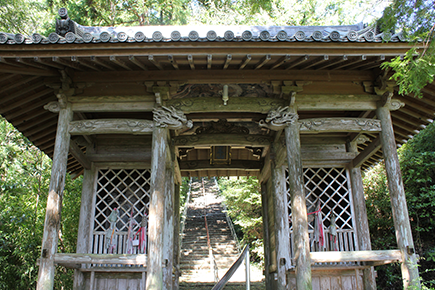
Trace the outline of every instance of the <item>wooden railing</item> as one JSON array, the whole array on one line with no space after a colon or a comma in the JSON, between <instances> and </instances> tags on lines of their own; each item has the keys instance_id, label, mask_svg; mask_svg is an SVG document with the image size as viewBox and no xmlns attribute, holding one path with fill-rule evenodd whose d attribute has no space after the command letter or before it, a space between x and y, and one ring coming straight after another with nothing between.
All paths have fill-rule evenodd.
<instances>
[{"instance_id":1,"label":"wooden railing","mask_svg":"<svg viewBox=\"0 0 435 290\"><path fill-rule=\"evenodd\" d=\"M247 245L236 261L233 264L226 273L212 289L213 290L219 290L223 289L228 282L237 270L241 265L244 259L245 259L246 265L246 289L249 290L250 288L250 273L249 262L250 264L249 257L249 246Z\"/></svg>"},{"instance_id":2,"label":"wooden railing","mask_svg":"<svg viewBox=\"0 0 435 290\"><path fill-rule=\"evenodd\" d=\"M367 265L372 266L386 264L396 262L401 262L402 258L400 250L377 250L375 251L342 251L312 252L310 253L311 259L311 264L320 263L335 263L358 262L365 262Z\"/></svg>"}]
</instances>

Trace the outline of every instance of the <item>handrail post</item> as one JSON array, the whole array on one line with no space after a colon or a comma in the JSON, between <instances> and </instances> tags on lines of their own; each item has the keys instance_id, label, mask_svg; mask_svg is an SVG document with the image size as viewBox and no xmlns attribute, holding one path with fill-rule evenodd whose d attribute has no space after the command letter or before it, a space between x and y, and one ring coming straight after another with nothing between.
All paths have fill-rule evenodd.
<instances>
[{"instance_id":1,"label":"handrail post","mask_svg":"<svg viewBox=\"0 0 435 290\"><path fill-rule=\"evenodd\" d=\"M247 250L245 258L245 262L246 278L246 290L250 290L250 260L249 247L247 244Z\"/></svg>"}]
</instances>

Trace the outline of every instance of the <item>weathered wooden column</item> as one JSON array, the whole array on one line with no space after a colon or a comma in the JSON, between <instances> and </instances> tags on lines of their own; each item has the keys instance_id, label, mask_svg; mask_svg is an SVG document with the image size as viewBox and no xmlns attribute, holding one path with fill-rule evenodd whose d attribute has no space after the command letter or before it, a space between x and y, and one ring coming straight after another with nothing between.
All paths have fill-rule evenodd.
<instances>
[{"instance_id":1,"label":"weathered wooden column","mask_svg":"<svg viewBox=\"0 0 435 290\"><path fill-rule=\"evenodd\" d=\"M359 250L371 250L371 245L369 229L366 206L364 195L364 190L362 182L361 168L351 166L350 171L351 184L353 201L355 217L356 223L355 224L357 231ZM363 278L364 290L376 290L376 283L374 269L375 268L371 267L363 270ZM347 148L349 152L358 152L357 145L358 140L356 140L347 144Z\"/></svg>"},{"instance_id":2,"label":"weathered wooden column","mask_svg":"<svg viewBox=\"0 0 435 290\"><path fill-rule=\"evenodd\" d=\"M271 262L270 243L269 217L268 207L267 190L267 181L265 184L264 181L261 185L261 191L262 209L263 231L264 255L265 275L266 289L273 289L274 287L272 286L273 282L273 277L270 273Z\"/></svg>"},{"instance_id":3,"label":"weathered wooden column","mask_svg":"<svg viewBox=\"0 0 435 290\"><path fill-rule=\"evenodd\" d=\"M174 247L173 255L173 259L174 263L175 271L174 289L179 289L180 263L180 227L180 210L179 212L180 204L180 184L175 184L174 187L174 229L173 227L174 242L173 249Z\"/></svg>"},{"instance_id":4,"label":"weathered wooden column","mask_svg":"<svg viewBox=\"0 0 435 290\"><path fill-rule=\"evenodd\" d=\"M59 102L49 104L51 111L59 111L58 123L53 158L53 162L47 204L42 244L42 248L38 278L37 289L42 290L46 290L53 289L55 269L54 260L54 254L57 252L58 244L61 213L63 192L65 183L66 171L70 139L70 135L68 132L68 126L73 116L71 105L66 102L66 96L62 94L58 94ZM52 109L54 105L57 109Z\"/></svg>"},{"instance_id":5,"label":"weathered wooden column","mask_svg":"<svg viewBox=\"0 0 435 290\"><path fill-rule=\"evenodd\" d=\"M382 148L384 157L393 216L396 234L397 243L402 255L402 261L401 266L404 289L411 287L415 287L411 289L421 289L414 245L413 241L404 189L397 152L397 150L390 112L390 106L394 107L391 98L392 94L391 92L388 99L382 103L379 103L376 112L378 118L381 122L382 131L381 136Z\"/></svg>"},{"instance_id":6,"label":"weathered wooden column","mask_svg":"<svg viewBox=\"0 0 435 290\"><path fill-rule=\"evenodd\" d=\"M284 169L281 165L276 169L273 162L272 168L273 192L273 200L275 227L275 233L277 264L277 282L276 289L287 289L287 270L291 267L290 252L290 241L288 217L289 216L288 212L285 174Z\"/></svg>"},{"instance_id":7,"label":"weathered wooden column","mask_svg":"<svg viewBox=\"0 0 435 290\"><path fill-rule=\"evenodd\" d=\"M90 249L90 244L89 246L91 231L91 222L93 215L92 210L94 202L93 200L95 189L95 182L96 172L95 168L90 169L86 169L84 173L82 185L81 206L79 223L77 239L77 246L76 253L89 253ZM83 273L79 270L75 270L74 284L73 288L78 290L85 289L85 284L84 277Z\"/></svg>"},{"instance_id":8,"label":"weathered wooden column","mask_svg":"<svg viewBox=\"0 0 435 290\"><path fill-rule=\"evenodd\" d=\"M296 273L296 289L301 290L312 289L311 274L311 265L309 241L307 216L303 178L303 172L300 149L300 142L298 116L293 108L285 107L269 112L266 122L260 122L260 126L264 126L274 130L285 129L285 136L289 175L289 185L291 197L293 231L295 238L295 244L294 249L295 253ZM290 265L290 261L286 261L278 260L278 266L285 264ZM292 95L292 102L294 102L294 98Z\"/></svg>"},{"instance_id":9,"label":"weathered wooden column","mask_svg":"<svg viewBox=\"0 0 435 290\"><path fill-rule=\"evenodd\" d=\"M149 208L149 223L148 236L149 242L148 250L147 269L146 290L157 290L166 289L166 284L163 279L164 255L164 248L165 218L166 212L165 207L166 197L165 199L166 183L167 158L169 154L167 140L170 129L182 129L186 127L191 128L194 124L187 120L183 113L173 108L168 108L161 106L154 110L154 120L152 144L151 177L151 196Z\"/></svg>"},{"instance_id":10,"label":"weathered wooden column","mask_svg":"<svg viewBox=\"0 0 435 290\"><path fill-rule=\"evenodd\" d=\"M173 289L173 280L174 250L174 184L173 167L169 165L166 170L166 174L165 178L166 182L165 205L164 233L163 242L163 257L165 265L163 276L164 289L171 290Z\"/></svg>"}]
</instances>

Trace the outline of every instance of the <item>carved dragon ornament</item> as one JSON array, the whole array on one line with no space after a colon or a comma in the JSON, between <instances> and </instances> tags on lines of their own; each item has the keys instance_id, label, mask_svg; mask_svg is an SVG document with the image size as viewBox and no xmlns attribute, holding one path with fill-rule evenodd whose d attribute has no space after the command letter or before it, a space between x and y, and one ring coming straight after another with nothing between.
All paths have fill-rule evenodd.
<instances>
[{"instance_id":1,"label":"carved dragon ornament","mask_svg":"<svg viewBox=\"0 0 435 290\"><path fill-rule=\"evenodd\" d=\"M156 127L166 128L174 130L184 129L193 127L193 122L187 119L183 112L173 107L168 108L168 107L163 106L154 109L153 112L154 114L153 119Z\"/></svg>"},{"instance_id":2,"label":"carved dragon ornament","mask_svg":"<svg viewBox=\"0 0 435 290\"><path fill-rule=\"evenodd\" d=\"M285 106L287 107L279 107L275 110L271 110L268 114L266 119L264 120L260 120L259 125L261 127L267 128L273 130L279 130L283 129L289 125L293 124L298 121L299 116L296 113L292 112L290 106Z\"/></svg>"}]
</instances>

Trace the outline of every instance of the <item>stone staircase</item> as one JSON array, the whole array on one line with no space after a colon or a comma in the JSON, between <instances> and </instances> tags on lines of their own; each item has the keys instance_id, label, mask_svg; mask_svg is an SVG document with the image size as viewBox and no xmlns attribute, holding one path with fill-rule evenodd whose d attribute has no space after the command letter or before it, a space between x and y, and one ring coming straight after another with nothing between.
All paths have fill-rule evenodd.
<instances>
[{"instance_id":1,"label":"stone staircase","mask_svg":"<svg viewBox=\"0 0 435 290\"><path fill-rule=\"evenodd\" d=\"M222 201L218 195L218 191L213 180L208 180L204 179L204 191L202 185L201 180L192 184L191 202L188 208L183 239L181 254L180 267L181 273L180 282L195 282L202 283L215 281L215 275L221 278L232 265L239 255L236 242L232 236L231 231L227 223L226 217L221 203ZM210 250L207 244L207 234L204 215L206 215L210 239L210 243L214 260L211 258ZM213 266L213 261L217 264L215 268ZM183 283L180 283L180 290L182 287Z\"/></svg>"}]
</instances>

